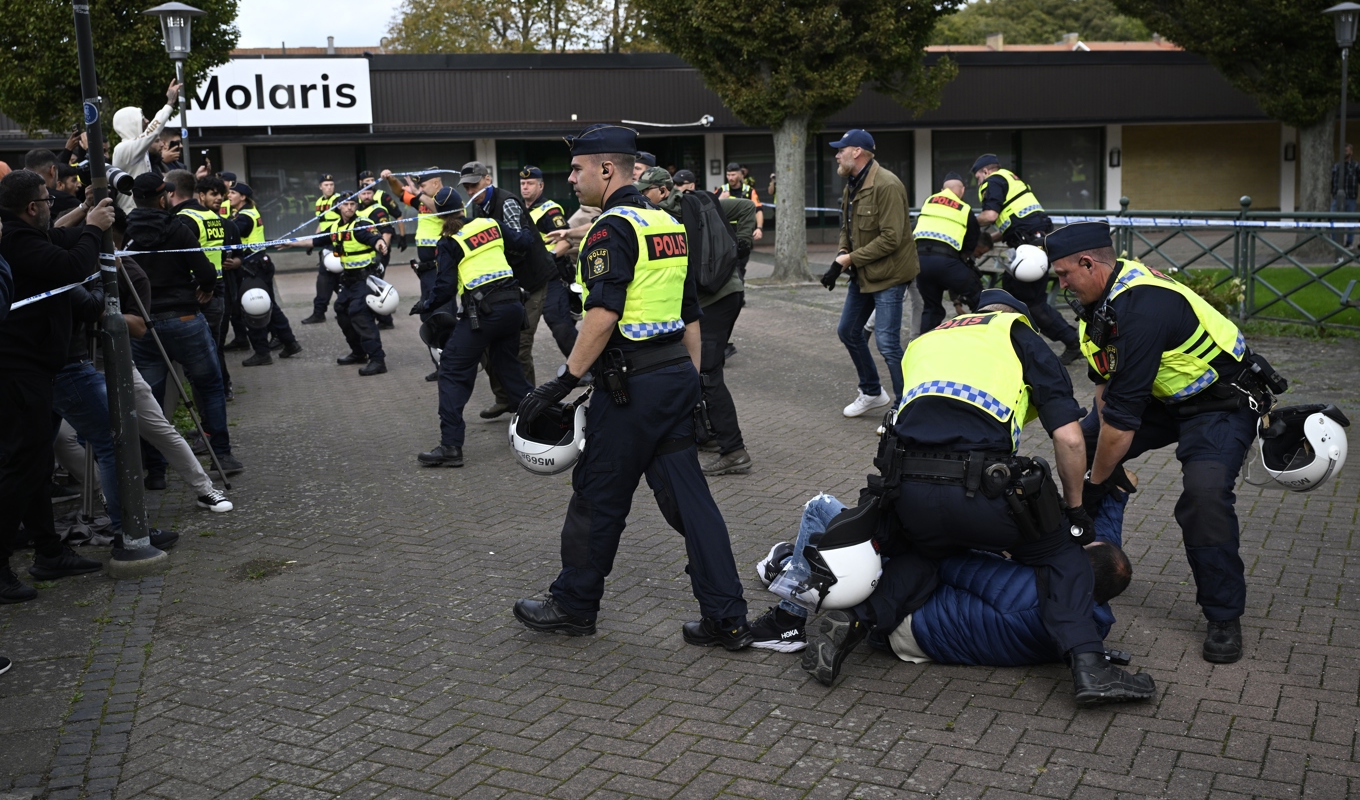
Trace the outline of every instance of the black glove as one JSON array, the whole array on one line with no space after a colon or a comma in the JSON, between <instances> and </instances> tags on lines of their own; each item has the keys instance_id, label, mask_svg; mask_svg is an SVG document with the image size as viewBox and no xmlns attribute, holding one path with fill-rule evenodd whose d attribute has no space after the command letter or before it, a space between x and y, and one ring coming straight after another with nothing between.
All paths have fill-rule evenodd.
<instances>
[{"instance_id":1,"label":"black glove","mask_svg":"<svg viewBox=\"0 0 1360 800\"><path fill-rule=\"evenodd\" d=\"M525 396L518 408L518 413L521 419L527 423L531 422L547 408L561 401L574 389L579 385L581 379L565 371L564 374L535 388L530 394Z\"/></svg>"},{"instance_id":2,"label":"black glove","mask_svg":"<svg viewBox=\"0 0 1360 800\"><path fill-rule=\"evenodd\" d=\"M408 313L408 315L415 315L424 313L427 310L423 300L416 302Z\"/></svg>"},{"instance_id":3,"label":"black glove","mask_svg":"<svg viewBox=\"0 0 1360 800\"><path fill-rule=\"evenodd\" d=\"M403 252L408 248L407 236L404 234L399 234L396 238L399 251Z\"/></svg>"},{"instance_id":4,"label":"black glove","mask_svg":"<svg viewBox=\"0 0 1360 800\"><path fill-rule=\"evenodd\" d=\"M314 251L314 247L309 246L306 251L306 255L308 256L312 255Z\"/></svg>"},{"instance_id":5,"label":"black glove","mask_svg":"<svg viewBox=\"0 0 1360 800\"><path fill-rule=\"evenodd\" d=\"M1069 531L1072 537L1079 545L1083 546L1094 542L1096 538L1095 522L1083 507L1079 506L1065 509L1070 526Z\"/></svg>"},{"instance_id":6,"label":"black glove","mask_svg":"<svg viewBox=\"0 0 1360 800\"><path fill-rule=\"evenodd\" d=\"M1100 506L1110 489L1108 482L1100 483L1093 483L1088 479L1083 484L1082 508L1088 516L1092 516L1098 512Z\"/></svg>"},{"instance_id":7,"label":"black glove","mask_svg":"<svg viewBox=\"0 0 1360 800\"><path fill-rule=\"evenodd\" d=\"M820 280L820 283L829 290L834 290L838 278L842 270L841 264L834 262Z\"/></svg>"}]
</instances>

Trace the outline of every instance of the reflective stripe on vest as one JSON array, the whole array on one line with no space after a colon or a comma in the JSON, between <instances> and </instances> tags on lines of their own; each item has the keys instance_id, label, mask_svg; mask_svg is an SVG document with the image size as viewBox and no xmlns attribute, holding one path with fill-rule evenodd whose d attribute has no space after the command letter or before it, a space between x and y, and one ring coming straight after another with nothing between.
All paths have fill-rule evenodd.
<instances>
[{"instance_id":1,"label":"reflective stripe on vest","mask_svg":"<svg viewBox=\"0 0 1360 800\"><path fill-rule=\"evenodd\" d=\"M207 210L186 208L177 213L182 216L191 219L195 224L200 245L205 248L219 247L225 243L225 233L223 219L215 213ZM223 277L222 261L223 257L223 250L205 250L204 255L213 263L218 279Z\"/></svg>"},{"instance_id":2,"label":"reflective stripe on vest","mask_svg":"<svg viewBox=\"0 0 1360 800\"><path fill-rule=\"evenodd\" d=\"M530 210L530 217L536 228L540 220L552 209L556 209L565 214L565 212L560 205L550 200L546 200L540 205ZM552 254L555 250L555 243L548 240L547 235L539 231L540 235L544 242L546 249Z\"/></svg>"},{"instance_id":3,"label":"reflective stripe on vest","mask_svg":"<svg viewBox=\"0 0 1360 800\"><path fill-rule=\"evenodd\" d=\"M332 235L333 250L340 258L344 270L363 269L377 262L376 252L374 248L359 241L355 236L354 228L371 224L357 215L347 223L341 223Z\"/></svg>"},{"instance_id":4,"label":"reflective stripe on vest","mask_svg":"<svg viewBox=\"0 0 1360 800\"><path fill-rule=\"evenodd\" d=\"M463 252L458 267L458 276L460 291L467 291L482 285L514 276L505 256L505 246L500 225L492 218L478 218L470 221L452 238Z\"/></svg>"},{"instance_id":5,"label":"reflective stripe on vest","mask_svg":"<svg viewBox=\"0 0 1360 800\"><path fill-rule=\"evenodd\" d=\"M583 304L588 296L586 276L591 254L585 247L596 225L607 215L618 216L628 221L637 239L638 261L634 266L633 277L627 287L623 313L617 324L623 336L631 340L640 341L683 330L686 326L681 317L684 283L688 268L687 242L683 225L664 211L620 206L607 210L598 217L583 240L577 266L577 283L581 285Z\"/></svg>"},{"instance_id":6,"label":"reflective stripe on vest","mask_svg":"<svg viewBox=\"0 0 1360 800\"><path fill-rule=\"evenodd\" d=\"M1006 195L996 223L999 230L1004 233L1016 219L1028 216L1033 213L1044 211L1042 207L1028 185L1007 169L998 169L993 175L1001 175L1007 185ZM986 180L979 187L979 199L985 202Z\"/></svg>"},{"instance_id":7,"label":"reflective stripe on vest","mask_svg":"<svg viewBox=\"0 0 1360 800\"><path fill-rule=\"evenodd\" d=\"M958 316L912 341L902 360L904 395L899 411L917 399L928 396L944 397L966 403L980 409L1010 429L1013 450L1018 449L1022 425L1037 417L1037 409L1030 406L1029 388L1025 383L1022 364L1012 345L1011 329L1016 323L1033 326L1023 314L994 312Z\"/></svg>"},{"instance_id":8,"label":"reflective stripe on vest","mask_svg":"<svg viewBox=\"0 0 1360 800\"><path fill-rule=\"evenodd\" d=\"M417 247L435 247L442 236L444 222L444 218L434 214L421 211L417 221L416 239Z\"/></svg>"},{"instance_id":9,"label":"reflective stripe on vest","mask_svg":"<svg viewBox=\"0 0 1360 800\"><path fill-rule=\"evenodd\" d=\"M1119 274L1107 297L1110 302L1133 287L1150 286L1176 292L1189 303L1199 323L1195 332L1182 344L1161 354L1158 370L1152 388L1152 397L1167 403L1182 402L1203 391L1217 381L1220 376L1211 366L1212 361L1226 351L1239 363L1246 353L1245 339L1237 327L1192 290L1176 281L1136 261L1119 259L1117 265ZM1117 343L1099 349L1088 336L1086 323L1080 320L1079 329L1080 345L1084 356L1093 370L1107 381L1118 368L1119 359L1128 355L1118 353Z\"/></svg>"},{"instance_id":10,"label":"reflective stripe on vest","mask_svg":"<svg viewBox=\"0 0 1360 800\"><path fill-rule=\"evenodd\" d=\"M943 242L956 250L962 250L962 242L967 230L967 221L971 210L950 191L944 190L931 196L923 204L913 238L918 241L923 239Z\"/></svg>"},{"instance_id":11,"label":"reflective stripe on vest","mask_svg":"<svg viewBox=\"0 0 1360 800\"><path fill-rule=\"evenodd\" d=\"M267 241L261 216L258 210L254 208L248 208L240 210L239 214L252 220L253 226L250 234L242 240L243 244L258 244Z\"/></svg>"}]
</instances>

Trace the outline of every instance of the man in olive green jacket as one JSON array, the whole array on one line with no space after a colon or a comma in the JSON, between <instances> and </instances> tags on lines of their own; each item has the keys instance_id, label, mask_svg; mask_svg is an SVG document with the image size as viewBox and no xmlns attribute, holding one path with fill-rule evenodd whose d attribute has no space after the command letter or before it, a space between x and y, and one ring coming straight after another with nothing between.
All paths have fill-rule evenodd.
<instances>
[{"instance_id":1,"label":"man in olive green jacket","mask_svg":"<svg viewBox=\"0 0 1360 800\"><path fill-rule=\"evenodd\" d=\"M868 132L857 128L830 145L836 149L837 173L848 179L841 203L842 222L838 256L820 281L831 291L842 271L848 271L851 279L837 332L858 372L858 397L842 411L846 417L858 417L870 411L886 407L901 397L903 391L901 365L904 349L901 340L901 319L905 290L919 272L919 263L911 232L908 197L903 182L874 159L874 140ZM874 339L890 373L893 395L881 384L877 368L867 345L864 327L871 314L875 316Z\"/></svg>"}]
</instances>

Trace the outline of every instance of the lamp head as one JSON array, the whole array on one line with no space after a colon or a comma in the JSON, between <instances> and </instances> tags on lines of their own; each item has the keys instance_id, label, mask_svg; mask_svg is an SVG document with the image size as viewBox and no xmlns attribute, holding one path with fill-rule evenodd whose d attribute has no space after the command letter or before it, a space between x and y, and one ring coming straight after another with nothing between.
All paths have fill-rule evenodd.
<instances>
[{"instance_id":1,"label":"lamp head","mask_svg":"<svg viewBox=\"0 0 1360 800\"><path fill-rule=\"evenodd\" d=\"M1323 13L1331 15L1334 19L1336 40L1339 47L1348 48L1354 44L1357 31L1357 21L1360 17L1360 4L1353 2L1343 2L1325 10Z\"/></svg>"},{"instance_id":2,"label":"lamp head","mask_svg":"<svg viewBox=\"0 0 1360 800\"><path fill-rule=\"evenodd\" d=\"M168 2L142 12L142 13L159 17L163 38L163 43L170 58L174 60L182 60L188 57L191 47L191 26L193 17L202 16L207 12L179 2Z\"/></svg>"}]
</instances>

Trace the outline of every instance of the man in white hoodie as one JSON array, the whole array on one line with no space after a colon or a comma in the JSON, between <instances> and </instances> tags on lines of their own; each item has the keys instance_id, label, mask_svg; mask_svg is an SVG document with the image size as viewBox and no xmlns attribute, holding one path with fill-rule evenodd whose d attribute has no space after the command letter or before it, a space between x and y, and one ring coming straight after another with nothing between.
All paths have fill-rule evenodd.
<instances>
[{"instance_id":1,"label":"man in white hoodie","mask_svg":"<svg viewBox=\"0 0 1360 800\"><path fill-rule=\"evenodd\" d=\"M113 150L112 165L135 177L152 169L148 153L152 145L158 138L166 123L174 113L174 108L179 98L181 84L172 79L167 90L167 104L158 111L154 119L147 121L140 108L126 107L118 110L113 117L113 129L121 141ZM126 213L135 207L130 195L117 195L117 201Z\"/></svg>"}]
</instances>

